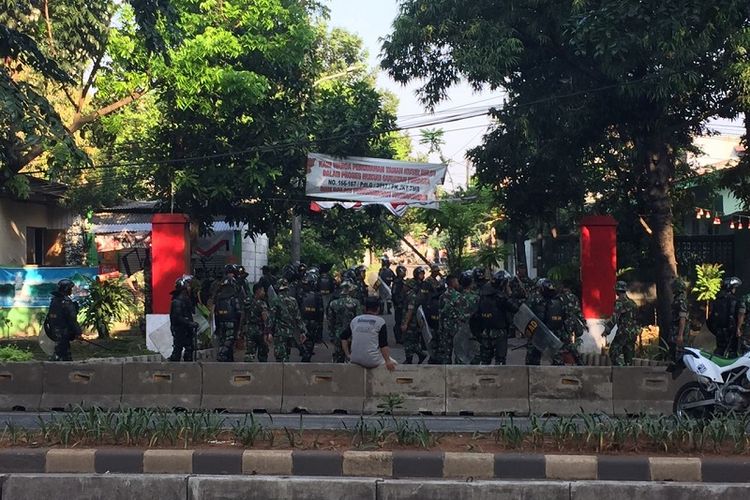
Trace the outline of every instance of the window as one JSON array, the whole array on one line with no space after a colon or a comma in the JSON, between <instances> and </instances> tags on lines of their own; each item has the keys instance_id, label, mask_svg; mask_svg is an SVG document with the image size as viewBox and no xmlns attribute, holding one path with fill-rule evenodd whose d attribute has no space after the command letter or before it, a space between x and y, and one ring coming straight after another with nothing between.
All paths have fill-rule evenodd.
<instances>
[{"instance_id":1,"label":"window","mask_svg":"<svg viewBox=\"0 0 750 500\"><path fill-rule=\"evenodd\" d=\"M43 265L46 251L45 242L45 228L27 227L26 230L26 265Z\"/></svg>"}]
</instances>

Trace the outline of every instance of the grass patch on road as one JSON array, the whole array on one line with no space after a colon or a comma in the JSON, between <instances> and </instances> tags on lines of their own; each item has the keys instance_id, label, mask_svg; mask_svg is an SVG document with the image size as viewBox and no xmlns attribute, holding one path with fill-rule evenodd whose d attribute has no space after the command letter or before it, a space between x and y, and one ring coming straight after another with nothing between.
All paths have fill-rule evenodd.
<instances>
[{"instance_id":1,"label":"grass patch on road","mask_svg":"<svg viewBox=\"0 0 750 500\"><path fill-rule=\"evenodd\" d=\"M122 446L145 448L183 448L222 447L268 449L379 450L410 449L432 449L446 451L491 452L544 452L567 453L701 455L706 454L746 456L750 454L750 438L746 432L750 420L744 415L725 414L709 420L678 419L664 416L609 417L583 414L575 417L555 418L531 417L529 425L521 426L511 418L498 421L498 428L492 433L433 433L421 421L387 414L376 415L371 419L361 418L354 427L341 431L305 430L301 418L298 428L269 429L249 413L242 420L230 422L220 413L200 410L192 411L176 411L164 409L131 409L110 410L75 408L70 411L56 414L48 421L41 420L37 429L27 429L10 423L0 426L0 447L77 447Z\"/></svg>"}]
</instances>

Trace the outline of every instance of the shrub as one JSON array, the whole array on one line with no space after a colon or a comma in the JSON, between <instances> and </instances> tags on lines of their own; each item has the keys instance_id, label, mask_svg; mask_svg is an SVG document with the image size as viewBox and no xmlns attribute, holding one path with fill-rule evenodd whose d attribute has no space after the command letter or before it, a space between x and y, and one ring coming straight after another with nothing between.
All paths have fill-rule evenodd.
<instances>
[{"instance_id":1,"label":"shrub","mask_svg":"<svg viewBox=\"0 0 750 500\"><path fill-rule=\"evenodd\" d=\"M18 362L29 361L33 359L32 353L27 350L21 349L15 346L9 345L10 346L0 347L0 361L5 361Z\"/></svg>"}]
</instances>

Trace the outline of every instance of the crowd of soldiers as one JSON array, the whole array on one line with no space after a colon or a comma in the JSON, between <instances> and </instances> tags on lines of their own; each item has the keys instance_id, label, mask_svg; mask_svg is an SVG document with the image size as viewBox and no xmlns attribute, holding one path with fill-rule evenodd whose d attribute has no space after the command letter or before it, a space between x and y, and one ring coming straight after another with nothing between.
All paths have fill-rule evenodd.
<instances>
[{"instance_id":1,"label":"crowd of soldiers","mask_svg":"<svg viewBox=\"0 0 750 500\"><path fill-rule=\"evenodd\" d=\"M393 313L395 321L393 334L397 343L404 346L405 364L428 362L434 364L506 364L509 338L517 334L512 318L522 304L526 304L562 343L564 348L552 357L553 364L576 363L584 324L578 299L566 285L558 286L549 279L531 280L522 266L515 277L502 270L490 275L485 269L477 268L444 277L438 264L414 267L410 278L404 265L397 265L394 272L389 257L383 257L376 284L372 287L382 300L382 314ZM272 348L275 361L288 361L292 351L297 349L302 362L310 362L318 344L331 341L332 362L347 362L340 338L353 318L362 313L364 303L371 290L366 281L366 266L357 266L334 278L329 266L309 268L300 262L285 267L277 279L266 266L258 283L250 287L247 274L241 266L227 264L222 278L211 286L209 305L213 311L218 361L233 361L235 346L239 338L244 338L246 348L245 361L267 361ZM194 329L189 302L190 277L183 277L176 283L172 313L175 350L170 360L192 359ZM529 342L526 359L527 364L540 364L542 353ZM454 341L462 343L461 355L454 351ZM326 322L330 338L322 338ZM478 349L465 349L471 343L478 344Z\"/></svg>"}]
</instances>

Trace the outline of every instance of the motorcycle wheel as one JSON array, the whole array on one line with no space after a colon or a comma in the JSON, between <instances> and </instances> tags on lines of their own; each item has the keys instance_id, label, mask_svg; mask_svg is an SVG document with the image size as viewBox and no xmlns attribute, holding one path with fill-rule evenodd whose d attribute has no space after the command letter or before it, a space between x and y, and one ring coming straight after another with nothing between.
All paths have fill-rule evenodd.
<instances>
[{"instance_id":1,"label":"motorcycle wheel","mask_svg":"<svg viewBox=\"0 0 750 500\"><path fill-rule=\"evenodd\" d=\"M715 404L691 408L683 408L687 404L707 400L714 400L713 396L707 392L699 382L693 381L686 384L679 389L675 397L673 405L673 413L679 418L688 418L701 420L711 418L715 410Z\"/></svg>"}]
</instances>

